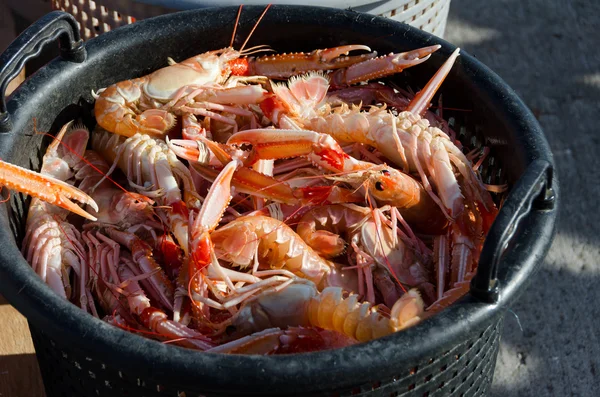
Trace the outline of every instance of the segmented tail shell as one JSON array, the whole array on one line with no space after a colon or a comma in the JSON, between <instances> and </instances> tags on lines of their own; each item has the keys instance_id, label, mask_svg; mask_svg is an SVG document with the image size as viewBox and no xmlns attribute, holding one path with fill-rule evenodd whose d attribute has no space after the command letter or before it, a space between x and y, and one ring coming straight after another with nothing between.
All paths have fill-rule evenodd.
<instances>
[{"instance_id":1,"label":"segmented tail shell","mask_svg":"<svg viewBox=\"0 0 600 397\"><path fill-rule=\"evenodd\" d=\"M309 321L312 326L317 326L329 330L333 330L344 334L361 342L365 342L377 338L385 336L417 323L423 311L423 302L417 290L411 290L398 300L392 309L392 319L385 317L376 310L370 302L359 303L357 295L352 294L345 298L342 289L338 287L327 287L319 294L312 298L308 306Z\"/></svg>"}]
</instances>

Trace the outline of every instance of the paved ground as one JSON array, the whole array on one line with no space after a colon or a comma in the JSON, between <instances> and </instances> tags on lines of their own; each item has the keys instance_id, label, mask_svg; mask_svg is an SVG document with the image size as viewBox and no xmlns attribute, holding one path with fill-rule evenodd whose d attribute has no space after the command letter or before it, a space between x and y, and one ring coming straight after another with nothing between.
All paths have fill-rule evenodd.
<instances>
[{"instance_id":1,"label":"paved ground","mask_svg":"<svg viewBox=\"0 0 600 397\"><path fill-rule=\"evenodd\" d=\"M557 236L543 266L531 286L512 309L520 319L522 331L515 318L507 318L493 388L493 396L600 396L600 305L600 244L600 217L597 205L600 182L600 171L594 167L600 152L600 135L597 129L600 110L600 41L597 29L600 25L600 2L596 0L494 0L453 0L445 38L474 55L505 79L517 92L538 117L554 153L561 185L562 205Z\"/></svg>"}]
</instances>

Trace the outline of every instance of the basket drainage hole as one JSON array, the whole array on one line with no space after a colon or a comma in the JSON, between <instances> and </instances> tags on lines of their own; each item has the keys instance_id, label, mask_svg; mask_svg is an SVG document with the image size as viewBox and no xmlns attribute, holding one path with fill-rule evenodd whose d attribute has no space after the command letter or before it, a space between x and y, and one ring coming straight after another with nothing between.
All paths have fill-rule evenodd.
<instances>
[{"instance_id":1,"label":"basket drainage hole","mask_svg":"<svg viewBox=\"0 0 600 397\"><path fill-rule=\"evenodd\" d=\"M353 389L352 388L351 395L357 395L361 393L360 387L359 389L358 387Z\"/></svg>"},{"instance_id":2,"label":"basket drainage hole","mask_svg":"<svg viewBox=\"0 0 600 397\"><path fill-rule=\"evenodd\" d=\"M429 396L429 392L424 392L423 395L423 397L428 397Z\"/></svg>"},{"instance_id":3,"label":"basket drainage hole","mask_svg":"<svg viewBox=\"0 0 600 397\"><path fill-rule=\"evenodd\" d=\"M374 381L376 382L372 382L372 390L375 390L379 388L380 386L381 388L381 382L379 381Z\"/></svg>"},{"instance_id":4,"label":"basket drainage hole","mask_svg":"<svg viewBox=\"0 0 600 397\"><path fill-rule=\"evenodd\" d=\"M412 385L411 383L408 387L408 390L412 390L414 389L416 385L413 383Z\"/></svg>"},{"instance_id":5,"label":"basket drainage hole","mask_svg":"<svg viewBox=\"0 0 600 397\"><path fill-rule=\"evenodd\" d=\"M413 367L409 372L411 376L412 375L416 374L418 370L418 366Z\"/></svg>"},{"instance_id":6,"label":"basket drainage hole","mask_svg":"<svg viewBox=\"0 0 600 397\"><path fill-rule=\"evenodd\" d=\"M445 383L446 382L441 382L439 386L438 385L438 389L442 389L444 387Z\"/></svg>"},{"instance_id":7,"label":"basket drainage hole","mask_svg":"<svg viewBox=\"0 0 600 397\"><path fill-rule=\"evenodd\" d=\"M447 368L447 365L443 365L440 369L440 372L444 372Z\"/></svg>"},{"instance_id":8,"label":"basket drainage hole","mask_svg":"<svg viewBox=\"0 0 600 397\"><path fill-rule=\"evenodd\" d=\"M429 382L432 378L432 375L431 374L425 377L425 382Z\"/></svg>"}]
</instances>

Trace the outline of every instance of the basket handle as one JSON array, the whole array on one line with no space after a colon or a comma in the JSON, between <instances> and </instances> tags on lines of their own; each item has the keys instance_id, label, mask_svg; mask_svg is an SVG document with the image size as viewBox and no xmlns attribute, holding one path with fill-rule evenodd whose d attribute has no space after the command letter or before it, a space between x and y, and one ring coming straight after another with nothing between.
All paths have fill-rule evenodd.
<instances>
[{"instance_id":1,"label":"basket handle","mask_svg":"<svg viewBox=\"0 0 600 397\"><path fill-rule=\"evenodd\" d=\"M87 53L80 36L78 24L71 14L61 11L53 11L38 20L18 36L0 56L0 133L11 131L12 123L6 104L5 92L9 82L17 76L27 61L38 56L45 45L59 38L60 54L64 60L80 63L85 61Z\"/></svg>"},{"instance_id":2,"label":"basket handle","mask_svg":"<svg viewBox=\"0 0 600 397\"><path fill-rule=\"evenodd\" d=\"M490 303L497 303L499 296L499 289L501 282L497 277L499 265L510 242L520 235L516 233L519 223L532 211L544 211L552 209L555 203L555 196L552 188L553 170L552 164L545 160L537 159L531 163L511 191L495 220L485 240L480 257L478 269L476 274L471 282L470 293L479 300Z\"/></svg>"}]
</instances>

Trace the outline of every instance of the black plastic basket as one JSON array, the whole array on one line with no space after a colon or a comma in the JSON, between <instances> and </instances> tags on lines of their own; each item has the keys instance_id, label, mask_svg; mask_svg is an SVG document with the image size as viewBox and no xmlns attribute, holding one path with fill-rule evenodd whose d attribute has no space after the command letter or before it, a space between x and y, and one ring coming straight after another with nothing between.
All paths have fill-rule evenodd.
<instances>
[{"instance_id":1,"label":"black plastic basket","mask_svg":"<svg viewBox=\"0 0 600 397\"><path fill-rule=\"evenodd\" d=\"M325 396L370 395L390 396L485 395L492 381L501 330L507 307L523 289L545 255L552 239L557 212L558 196L551 152L538 123L522 102L501 79L475 59L463 52L441 89L446 107L469 111L444 111L444 117L452 117L461 140L471 146L484 144L492 149L483 169L486 183L508 183L511 190L486 240L477 273L469 295L441 313L405 331L384 338L338 350L287 356L249 356L208 354L164 344L129 333L95 319L53 293L31 269L19 252L28 199L15 193L8 205L0 206L0 292L28 319L48 396L156 396L321 395ZM115 30L83 44L78 37L77 25L69 14L54 11L25 31L0 58L0 92L28 59L36 56L44 44L59 39L62 55L27 80L4 105L4 96L0 100L0 158L37 170L46 141L34 133L34 122L39 130L55 133L65 122L79 116L89 120L93 91L123 79L140 76L165 65L167 56L179 60L207 50L225 47L229 42L237 7L182 12L154 18ZM370 15L316 7L273 6L254 34L251 44L268 44L279 51L309 50L349 43L363 43L384 54L440 43L444 46L426 62L393 78L402 86L422 87L454 49L452 45L409 26ZM263 7L244 7L238 35L244 39Z\"/></svg>"}]
</instances>

